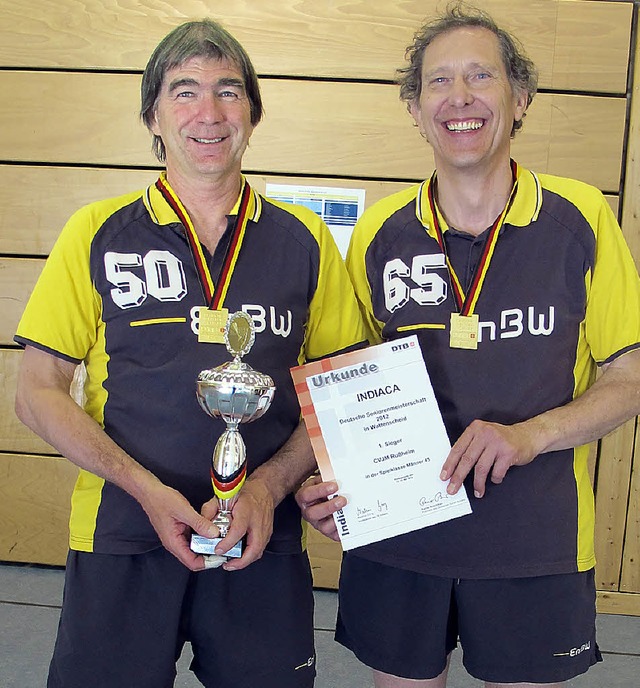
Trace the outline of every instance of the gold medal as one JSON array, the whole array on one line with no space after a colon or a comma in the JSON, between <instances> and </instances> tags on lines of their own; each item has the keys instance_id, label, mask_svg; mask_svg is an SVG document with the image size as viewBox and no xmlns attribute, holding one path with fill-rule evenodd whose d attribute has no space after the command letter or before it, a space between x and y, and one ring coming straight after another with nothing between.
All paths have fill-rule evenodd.
<instances>
[{"instance_id":1,"label":"gold medal","mask_svg":"<svg viewBox=\"0 0 640 688\"><path fill-rule=\"evenodd\" d=\"M199 320L198 341L208 343L225 344L225 332L228 316L228 310L225 308L215 310L202 308L200 312Z\"/></svg>"},{"instance_id":2,"label":"gold medal","mask_svg":"<svg viewBox=\"0 0 640 688\"><path fill-rule=\"evenodd\" d=\"M244 181L238 206L238 212L233 228L233 234L227 248L215 286L196 230L186 210L169 185L164 174L156 181L156 187L182 223L189 245L205 302L210 308L201 307L199 315L198 334L198 342L221 344L226 344L225 333L228 320L228 310L222 307L229 287L231 278L240 250L250 217L249 209L252 196L251 186Z\"/></svg>"},{"instance_id":3,"label":"gold medal","mask_svg":"<svg viewBox=\"0 0 640 688\"><path fill-rule=\"evenodd\" d=\"M451 313L450 326L450 347L453 348L477 350L478 344L479 318L477 314L465 315L458 313Z\"/></svg>"},{"instance_id":4,"label":"gold medal","mask_svg":"<svg viewBox=\"0 0 640 688\"><path fill-rule=\"evenodd\" d=\"M468 287L468 293L466 294L451 262L442 230L435 201L436 173L433 174L426 188L432 224L438 243L446 260L454 302L458 312L452 312L450 316L450 348L477 350L479 335L479 316L474 313L501 231L516 194L518 173L517 164L511 160L512 186L507 203L488 231L482 250L482 254Z\"/></svg>"}]
</instances>

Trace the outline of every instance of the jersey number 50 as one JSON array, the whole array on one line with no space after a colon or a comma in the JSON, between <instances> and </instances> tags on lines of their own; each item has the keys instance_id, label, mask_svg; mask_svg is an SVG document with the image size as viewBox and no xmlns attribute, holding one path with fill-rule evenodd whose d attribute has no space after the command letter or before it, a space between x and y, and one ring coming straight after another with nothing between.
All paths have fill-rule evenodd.
<instances>
[{"instance_id":1,"label":"jersey number 50","mask_svg":"<svg viewBox=\"0 0 640 688\"><path fill-rule=\"evenodd\" d=\"M151 250L144 257L136 253L107 252L104 257L105 275L108 281L116 287L111 292L112 299L117 306L124 309L140 306L150 294L160 301L180 301L187 293L186 279L181 261L168 251L158 250ZM133 272L133 268L143 268L137 271L144 275L144 280Z\"/></svg>"}]
</instances>

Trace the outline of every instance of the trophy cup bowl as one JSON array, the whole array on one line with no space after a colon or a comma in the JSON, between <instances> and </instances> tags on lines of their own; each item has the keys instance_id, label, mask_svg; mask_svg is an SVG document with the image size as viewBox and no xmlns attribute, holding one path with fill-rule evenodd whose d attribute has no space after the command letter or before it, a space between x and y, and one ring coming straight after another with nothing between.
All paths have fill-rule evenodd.
<instances>
[{"instance_id":1,"label":"trophy cup bowl","mask_svg":"<svg viewBox=\"0 0 640 688\"><path fill-rule=\"evenodd\" d=\"M214 368L201 371L198 377L196 395L201 408L212 418L220 418L226 422L226 429L216 443L213 454L211 476L215 496L218 500L219 510L213 522L220 529L220 538L209 539L196 534L192 534L191 549L197 553L213 554L217 543L227 534L231 521L231 511L246 477L246 448L237 426L260 418L269 408L275 393L275 385L271 377L255 370L240 358L250 350L255 337L253 322L247 314L240 311L230 315L225 328L225 341L228 350L235 358ZM242 552L242 541L226 553L224 557L240 557Z\"/></svg>"},{"instance_id":2,"label":"trophy cup bowl","mask_svg":"<svg viewBox=\"0 0 640 688\"><path fill-rule=\"evenodd\" d=\"M197 381L197 398L202 409L212 417L221 418L229 425L250 422L262 416L268 409L274 396L275 386L271 377L254 370L248 365L239 360L234 359L215 368L201 371Z\"/></svg>"}]
</instances>

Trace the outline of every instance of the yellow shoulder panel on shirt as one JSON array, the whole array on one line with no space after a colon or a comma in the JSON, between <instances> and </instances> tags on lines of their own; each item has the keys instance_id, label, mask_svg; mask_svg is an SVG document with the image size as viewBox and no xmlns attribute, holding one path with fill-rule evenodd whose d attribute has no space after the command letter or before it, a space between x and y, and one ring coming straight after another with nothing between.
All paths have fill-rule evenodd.
<instances>
[{"instance_id":1,"label":"yellow shoulder panel on shirt","mask_svg":"<svg viewBox=\"0 0 640 688\"><path fill-rule=\"evenodd\" d=\"M378 201L366 210L356 224L352 238L352 243L356 243L359 247L368 246L377 232L387 219L393 215L397 210L405 206L409 203L415 201L420 185L418 184L395 193Z\"/></svg>"},{"instance_id":2,"label":"yellow shoulder panel on shirt","mask_svg":"<svg viewBox=\"0 0 640 688\"><path fill-rule=\"evenodd\" d=\"M81 361L93 343L90 333L94 333L100 316L101 305L93 287L90 272L90 253L92 240L106 220L118 210L139 198L142 192L138 191L115 198L96 202L79 209L68 221L57 240L39 278L17 329L17 335L46 347L76 361ZM47 325L50 312L55 312L60 321L69 323L67 328L58 328L55 337ZM87 333L84 339L76 337L78 330ZM64 300L59 297L61 288L66 293Z\"/></svg>"},{"instance_id":3,"label":"yellow shoulder panel on shirt","mask_svg":"<svg viewBox=\"0 0 640 688\"><path fill-rule=\"evenodd\" d=\"M539 176L544 187L560 195L575 205L591 227L596 241L593 268L585 275L588 294L585 322L585 334L593 357L600 365L640 342L640 280L635 264L618 223L608 203L599 190L580 181L544 175Z\"/></svg>"},{"instance_id":4,"label":"yellow shoulder panel on shirt","mask_svg":"<svg viewBox=\"0 0 640 688\"><path fill-rule=\"evenodd\" d=\"M366 267L366 253L375 236L385 222L398 210L415 201L420 185L414 185L382 199L366 210L356 224L351 239L346 261L348 271L355 290L356 296L367 330L367 338L372 343L378 343L382 341L381 334L383 324L373 317L373 310L371 302L371 290L368 279Z\"/></svg>"},{"instance_id":5,"label":"yellow shoulder panel on shirt","mask_svg":"<svg viewBox=\"0 0 640 688\"><path fill-rule=\"evenodd\" d=\"M609 205L600 190L584 182L578 180L545 174L539 174L538 176L543 188L558 194L569 201L578 208L595 232L598 224L598 218L604 206L610 209Z\"/></svg>"}]
</instances>

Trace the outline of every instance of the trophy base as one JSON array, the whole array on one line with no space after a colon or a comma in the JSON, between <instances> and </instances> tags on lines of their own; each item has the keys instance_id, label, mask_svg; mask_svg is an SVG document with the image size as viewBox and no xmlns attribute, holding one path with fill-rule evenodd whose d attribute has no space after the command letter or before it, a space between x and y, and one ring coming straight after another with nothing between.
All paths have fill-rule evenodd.
<instances>
[{"instance_id":1,"label":"trophy base","mask_svg":"<svg viewBox=\"0 0 640 688\"><path fill-rule=\"evenodd\" d=\"M196 534L192 534L190 547L195 553L208 555L215 554L215 548L222 538L207 538ZM242 540L237 543L227 552L223 556L230 558L238 558L242 556L243 546L243 542Z\"/></svg>"}]
</instances>

